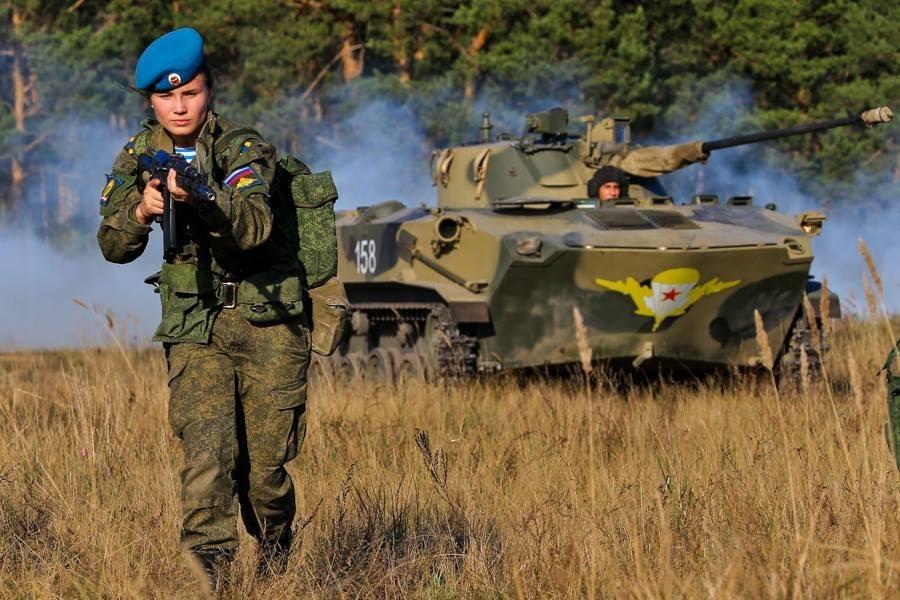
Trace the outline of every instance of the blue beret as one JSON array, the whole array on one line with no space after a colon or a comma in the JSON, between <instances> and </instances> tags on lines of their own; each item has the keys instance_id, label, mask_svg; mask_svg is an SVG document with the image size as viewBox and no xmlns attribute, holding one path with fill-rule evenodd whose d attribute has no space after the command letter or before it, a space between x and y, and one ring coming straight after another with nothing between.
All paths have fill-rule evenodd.
<instances>
[{"instance_id":1,"label":"blue beret","mask_svg":"<svg viewBox=\"0 0 900 600\"><path fill-rule=\"evenodd\" d=\"M181 28L163 35L151 43L140 56L135 71L135 84L138 89L150 91L168 91L190 80L196 75L203 63L203 40L199 33L192 28Z\"/></svg>"}]
</instances>

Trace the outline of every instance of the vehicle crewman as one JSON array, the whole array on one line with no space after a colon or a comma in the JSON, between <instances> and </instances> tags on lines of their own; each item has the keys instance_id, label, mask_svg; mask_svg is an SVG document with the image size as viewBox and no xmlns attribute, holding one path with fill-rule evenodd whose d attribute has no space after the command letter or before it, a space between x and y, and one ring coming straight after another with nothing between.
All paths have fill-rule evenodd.
<instances>
[{"instance_id":1,"label":"vehicle crewman","mask_svg":"<svg viewBox=\"0 0 900 600\"><path fill-rule=\"evenodd\" d=\"M621 170L615 167L607 165L597 169L592 178L588 181L587 188L588 197L596 198L602 203L613 201L621 196L623 191L627 191L628 181L627 175Z\"/></svg>"}]
</instances>

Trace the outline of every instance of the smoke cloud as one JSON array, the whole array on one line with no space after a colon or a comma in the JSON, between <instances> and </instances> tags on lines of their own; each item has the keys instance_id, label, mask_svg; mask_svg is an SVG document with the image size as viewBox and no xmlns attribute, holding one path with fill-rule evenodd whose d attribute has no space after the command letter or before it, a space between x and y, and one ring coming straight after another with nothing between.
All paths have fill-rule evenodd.
<instances>
[{"instance_id":1,"label":"smoke cloud","mask_svg":"<svg viewBox=\"0 0 900 600\"><path fill-rule=\"evenodd\" d=\"M97 199L113 160L129 133L104 123L85 123L63 127L58 135L71 139L73 148L90 139L91 151L74 154L66 165L68 201L36 184L28 192L26 217L0 227L0 278L6 283L0 297L0 349L78 346L109 343L110 330L124 342L147 344L159 318L159 302L151 287L142 283L145 276L158 270L161 260L161 236L155 230L144 256L130 265L106 264L93 239L98 222ZM889 309L900 309L900 271L890 268L889 258L900 255L900 211L887 200L898 196L897 184L877 196L834 194L817 195L804 188L796 176L764 159L768 152L758 145L715 152L706 166L697 165L662 178L676 202L687 201L694 193L716 193L723 199L733 195L753 194L757 205L774 202L780 211L822 210L828 217L822 236L814 240L816 257L813 269L818 278L827 275L833 289L841 294L845 310L861 303L861 278L865 266L856 250L857 239L863 237L881 267ZM414 108L380 96L359 104L328 132L329 140L315 156L299 156L315 170L332 170L340 193L339 210L396 199L408 205L435 203L427 161L434 146ZM710 98L695 126L673 132L661 131L644 143L664 143L726 136L736 132L728 127L753 111L739 87L738 92ZM589 110L577 105L578 94L562 94L555 100L516 101L515 106L498 105L495 97L478 99L472 104L469 140L477 139L480 112L490 111L498 131L519 132L526 112L564 105L581 115ZM28 222L56 219L58 210L68 211L67 220L78 225L64 240L42 238Z\"/></svg>"},{"instance_id":2,"label":"smoke cloud","mask_svg":"<svg viewBox=\"0 0 900 600\"><path fill-rule=\"evenodd\" d=\"M153 236L147 251L138 261L124 266L105 263L93 238L99 221L98 200L113 160L127 140L127 134L105 122L84 122L72 117L55 131L60 147L90 149L69 153L59 161L50 161L39 172L59 174L59 178L39 176L26 191L25 197L13 219L0 227L0 280L5 283L0 299L0 349L48 348L108 344L112 333L123 343L147 343L159 319L159 304L150 287L142 283L145 276L158 270L161 253L159 235Z\"/></svg>"},{"instance_id":3,"label":"smoke cloud","mask_svg":"<svg viewBox=\"0 0 900 600\"><path fill-rule=\"evenodd\" d=\"M900 208L896 204L900 194L900 186L891 173L856 173L849 183L826 186L803 182L796 174L781 167L784 162L773 142L764 143L714 151L706 165L695 165L661 178L676 201L684 201L699 193L718 194L722 201L733 195L752 195L756 206L774 203L780 212L791 214L809 210L818 210L827 216L821 235L812 240L815 257L811 273L819 280L828 277L830 287L840 295L845 312L863 313L865 306L862 278L866 266L857 248L860 238L868 246L879 268L885 287L885 304L890 312L900 311L900 271L892 268L891 259L900 253ZM726 137L747 131L745 126L740 132L735 129L751 119L753 110L749 83L741 81L731 81L717 92L705 96L696 112L702 117L689 127L680 129L676 137L665 131L658 132L652 139L654 143L673 143L691 140L707 140ZM896 122L880 127L897 127ZM680 113L677 107L671 112Z\"/></svg>"},{"instance_id":4,"label":"smoke cloud","mask_svg":"<svg viewBox=\"0 0 900 600\"><path fill-rule=\"evenodd\" d=\"M399 200L407 204L432 203L434 194L428 171L428 160L431 148L413 113L409 109L384 99L379 99L362 105L343 120L335 132L336 145L327 149L318 157L299 157L308 162L313 170L331 170L340 196L336 206L338 210L367 206L388 200Z\"/></svg>"},{"instance_id":5,"label":"smoke cloud","mask_svg":"<svg viewBox=\"0 0 900 600\"><path fill-rule=\"evenodd\" d=\"M0 294L0 349L44 348L108 344L112 333L123 343L142 345L148 342L160 313L158 300L150 287L142 284L143 277L159 269L159 255L152 247L136 262L125 266L106 264L98 250L82 250L72 253L60 251L31 235L14 233L7 229L0 233L0 277L6 284L4 292Z\"/></svg>"}]
</instances>

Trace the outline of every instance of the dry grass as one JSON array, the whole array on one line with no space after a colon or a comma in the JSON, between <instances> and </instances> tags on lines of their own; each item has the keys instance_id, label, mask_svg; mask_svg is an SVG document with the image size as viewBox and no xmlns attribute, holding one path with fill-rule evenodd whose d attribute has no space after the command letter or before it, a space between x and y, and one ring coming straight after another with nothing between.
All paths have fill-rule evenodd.
<instances>
[{"instance_id":1,"label":"dry grass","mask_svg":"<svg viewBox=\"0 0 900 600\"><path fill-rule=\"evenodd\" d=\"M299 459L290 466L298 487L298 535L287 575L266 582L254 579L254 543L243 543L230 597L556 597L755 597L888 596L900 587L900 480L881 433L886 416L884 384L875 374L891 341L885 322L849 320L836 324L825 379L777 396L768 376L726 375L673 384L662 380L623 392L604 383L501 379L455 387L414 384L395 392L381 388L318 389L312 394L309 433ZM194 581L177 548L179 451L165 421L164 363L159 351L129 352L130 370L121 351L104 350L0 356L0 594L11 597L192 597Z\"/></svg>"}]
</instances>

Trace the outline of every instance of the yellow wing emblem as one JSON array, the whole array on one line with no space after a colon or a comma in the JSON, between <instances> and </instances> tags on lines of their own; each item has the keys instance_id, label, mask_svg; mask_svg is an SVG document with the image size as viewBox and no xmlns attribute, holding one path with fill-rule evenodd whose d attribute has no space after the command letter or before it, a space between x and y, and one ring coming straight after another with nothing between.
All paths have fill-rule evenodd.
<instances>
[{"instance_id":1,"label":"yellow wing emblem","mask_svg":"<svg viewBox=\"0 0 900 600\"><path fill-rule=\"evenodd\" d=\"M656 332L666 318L682 316L692 306L704 297L739 285L742 280L722 281L716 277L700 285L700 272L692 268L675 268L660 272L650 280L650 285L642 285L634 278L629 276L624 280L608 280L600 278L594 279L597 285L630 297L636 308L634 314L654 318L654 323L651 331Z\"/></svg>"}]
</instances>

